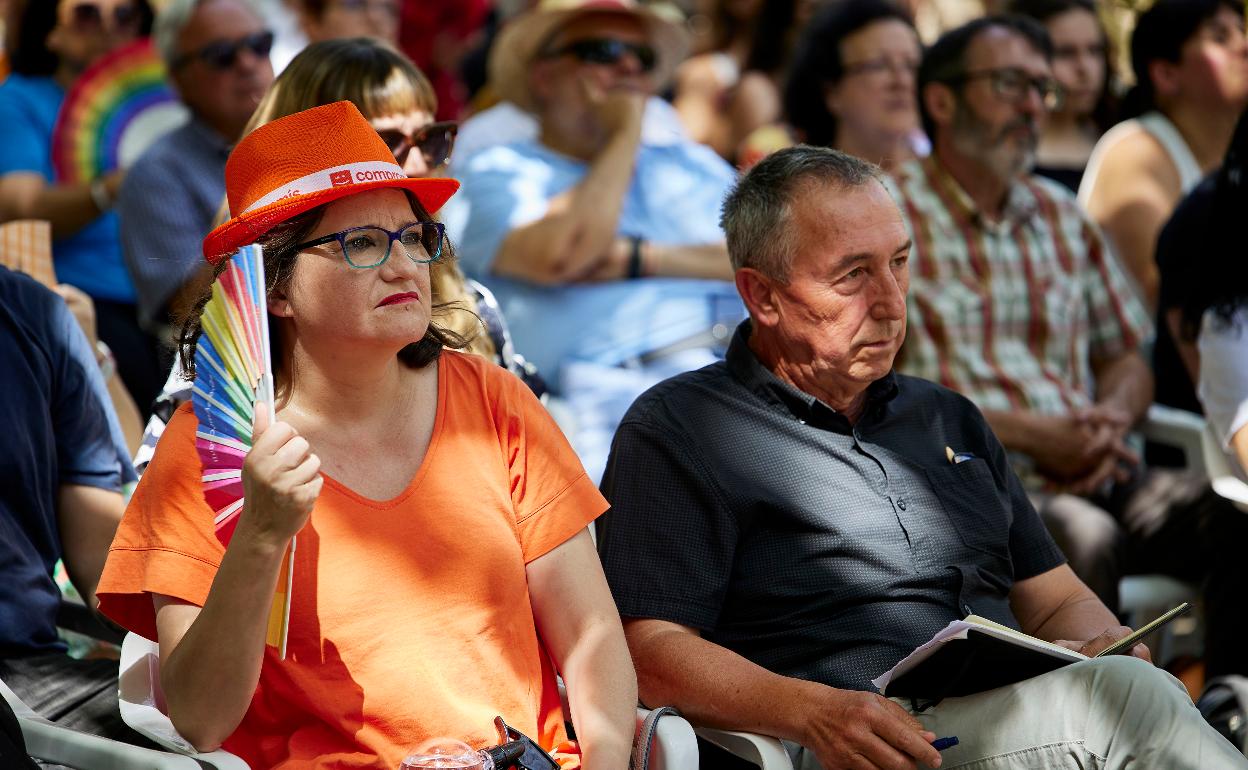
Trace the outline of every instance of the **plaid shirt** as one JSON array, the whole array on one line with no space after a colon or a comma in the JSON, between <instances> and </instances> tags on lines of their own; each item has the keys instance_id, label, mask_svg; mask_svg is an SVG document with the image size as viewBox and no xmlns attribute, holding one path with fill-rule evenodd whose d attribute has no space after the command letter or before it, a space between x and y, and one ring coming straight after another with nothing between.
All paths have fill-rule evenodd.
<instances>
[{"instance_id":1,"label":"plaid shirt","mask_svg":"<svg viewBox=\"0 0 1248 770\"><path fill-rule=\"evenodd\" d=\"M1066 190L1040 177L1028 177L1012 186L1000 222L990 221L934 157L906 164L899 172L892 189L913 240L907 338L899 365L903 372L932 380L967 396L982 409L1064 414L1092 403L1094 392L1092 362L1134 351L1151 332L1151 322L1103 240L1103 236Z\"/></svg>"}]
</instances>

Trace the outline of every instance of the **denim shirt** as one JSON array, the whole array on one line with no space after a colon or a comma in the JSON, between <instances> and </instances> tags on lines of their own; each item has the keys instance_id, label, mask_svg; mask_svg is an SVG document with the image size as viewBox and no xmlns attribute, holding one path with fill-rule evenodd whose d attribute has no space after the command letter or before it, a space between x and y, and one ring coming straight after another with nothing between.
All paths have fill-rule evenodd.
<instances>
[{"instance_id":1,"label":"denim shirt","mask_svg":"<svg viewBox=\"0 0 1248 770\"><path fill-rule=\"evenodd\" d=\"M613 365L692 337L726 318L740 319L742 307L732 284L725 281L660 277L547 286L495 275L490 270L500 245L509 231L537 220L547 213L550 200L577 184L589 170L587 164L552 151L532 139L488 148L452 167L451 174L462 182L461 190L442 212L466 274L486 284L498 297L519 349L545 373L556 377L562 364L578 360ZM720 243L724 236L719 224L720 207L737 173L707 147L684 141L664 146L642 144L638 151L634 173L624 199L617 234L670 245Z\"/></svg>"}]
</instances>

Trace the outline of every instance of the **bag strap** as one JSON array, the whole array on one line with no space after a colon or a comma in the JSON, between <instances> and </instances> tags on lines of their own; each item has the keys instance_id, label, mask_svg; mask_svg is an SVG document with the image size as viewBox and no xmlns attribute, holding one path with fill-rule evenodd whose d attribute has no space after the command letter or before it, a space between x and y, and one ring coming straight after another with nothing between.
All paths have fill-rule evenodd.
<instances>
[{"instance_id":1,"label":"bag strap","mask_svg":"<svg viewBox=\"0 0 1248 770\"><path fill-rule=\"evenodd\" d=\"M648 770L653 742L658 723L661 718L668 715L679 716L679 712L674 707L665 706L651 710L639 728L634 743L629 765L630 770Z\"/></svg>"}]
</instances>

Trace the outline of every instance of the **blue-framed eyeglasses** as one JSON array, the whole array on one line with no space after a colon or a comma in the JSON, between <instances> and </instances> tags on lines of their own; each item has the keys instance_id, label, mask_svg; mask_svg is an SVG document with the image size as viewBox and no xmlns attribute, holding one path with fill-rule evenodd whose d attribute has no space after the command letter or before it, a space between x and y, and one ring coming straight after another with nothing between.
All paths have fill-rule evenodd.
<instances>
[{"instance_id":1,"label":"blue-framed eyeglasses","mask_svg":"<svg viewBox=\"0 0 1248 770\"><path fill-rule=\"evenodd\" d=\"M375 226L354 227L299 244L295 248L301 250L337 241L348 264L353 268L365 269L380 266L389 258L393 243L398 240L407 255L414 263L429 263L439 260L443 254L445 237L445 227L443 223L418 221L407 225L397 231L391 231Z\"/></svg>"}]
</instances>

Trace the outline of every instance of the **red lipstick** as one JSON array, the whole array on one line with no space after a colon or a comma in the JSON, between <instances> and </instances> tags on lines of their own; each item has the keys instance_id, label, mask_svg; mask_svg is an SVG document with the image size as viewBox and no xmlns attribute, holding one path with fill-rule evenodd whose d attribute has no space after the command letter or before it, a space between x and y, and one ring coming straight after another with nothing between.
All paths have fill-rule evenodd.
<instances>
[{"instance_id":1,"label":"red lipstick","mask_svg":"<svg viewBox=\"0 0 1248 770\"><path fill-rule=\"evenodd\" d=\"M390 305L406 303L420 300L420 296L414 292L404 292L388 296L378 303L377 307L381 307Z\"/></svg>"}]
</instances>

